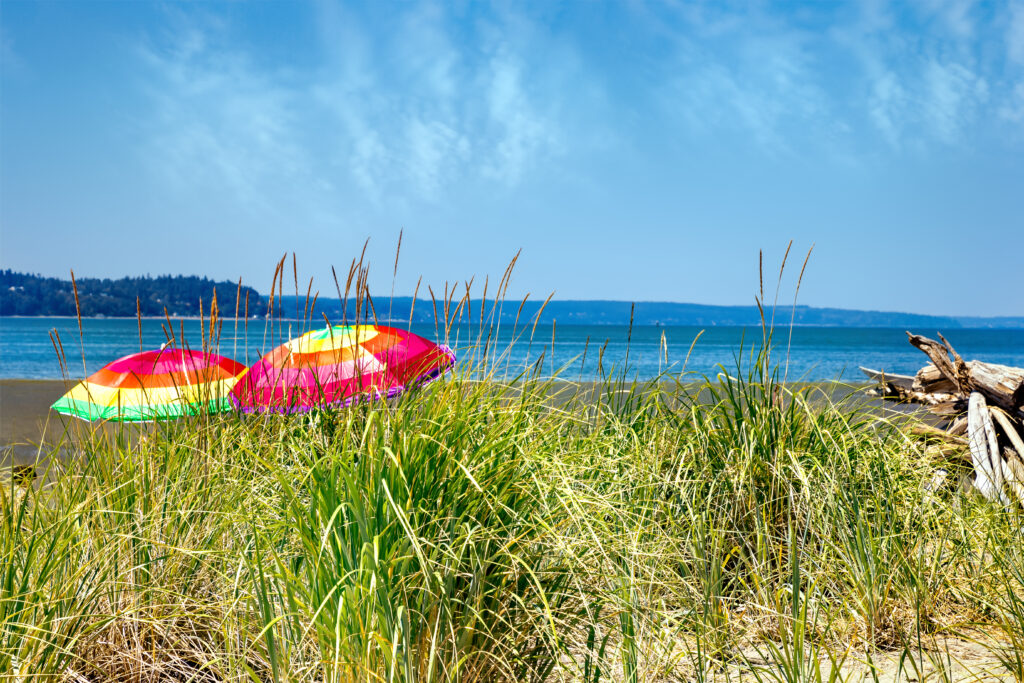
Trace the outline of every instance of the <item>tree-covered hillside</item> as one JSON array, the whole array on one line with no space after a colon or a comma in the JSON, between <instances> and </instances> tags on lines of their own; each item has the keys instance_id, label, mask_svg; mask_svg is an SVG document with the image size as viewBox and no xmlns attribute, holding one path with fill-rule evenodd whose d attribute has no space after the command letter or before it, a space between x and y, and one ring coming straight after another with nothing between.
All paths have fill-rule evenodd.
<instances>
[{"instance_id":1,"label":"tree-covered hillside","mask_svg":"<svg viewBox=\"0 0 1024 683\"><path fill-rule=\"evenodd\" d=\"M451 313L473 311L475 321L482 310L489 320L509 324L539 316L541 325L599 325L728 326L758 327L762 316L756 305L727 306L672 302L550 300L545 306L543 297L520 304L518 300L499 305L474 299L466 307L459 308L460 298L450 301ZM217 282L203 276L129 277L114 280L83 278L78 280L82 316L135 317L137 296L144 316L163 316L165 307L171 317L199 315L200 298L206 316L215 289L221 316L234 316L238 283L227 281ZM897 327L930 329L975 328L1024 329L1024 317L935 316L896 312L872 311L783 305L774 310L774 321L781 325L840 327ZM43 316L76 315L72 281L0 270L0 316ZM445 302L420 298L415 301L409 296L374 297L372 306L365 302L361 315L364 320L433 323L435 309L442 318ZM318 321L325 317L334 322L356 320L356 301L350 298L345 309L337 298L286 294L276 299L274 315L285 318L307 316ZM250 287L242 287L239 315L245 315L247 295L249 317L267 315L269 300Z\"/></svg>"},{"instance_id":2,"label":"tree-covered hillside","mask_svg":"<svg viewBox=\"0 0 1024 683\"><path fill-rule=\"evenodd\" d=\"M200 315L199 303L203 301L203 314L208 314L212 297L215 290L221 315L234 315L238 284L227 281L218 282L205 277L165 275L108 279L82 278L76 280L82 316L136 316L137 300L143 316L161 316L166 311L171 317ZM0 315L47 316L76 315L75 297L71 281L15 272L9 269L0 271ZM266 302L254 288L242 286L240 314L244 311L247 295L250 315L265 312Z\"/></svg>"}]
</instances>

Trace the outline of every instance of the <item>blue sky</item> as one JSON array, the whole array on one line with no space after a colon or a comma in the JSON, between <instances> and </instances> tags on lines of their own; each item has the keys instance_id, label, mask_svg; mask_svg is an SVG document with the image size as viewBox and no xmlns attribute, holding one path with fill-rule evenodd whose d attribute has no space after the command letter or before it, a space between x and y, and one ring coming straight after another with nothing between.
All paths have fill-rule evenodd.
<instances>
[{"instance_id":1,"label":"blue sky","mask_svg":"<svg viewBox=\"0 0 1024 683\"><path fill-rule=\"evenodd\" d=\"M1024 315L1024 2L681 3L243 3L11 2L0 9L0 266L50 275L114 276L172 272L238 278L266 292L278 257L295 250L301 277L331 291L330 265L344 271L369 236L374 289L390 291L395 241L405 231L396 292L410 294L421 274L425 284L497 276L520 247L523 251L509 294L748 305L757 289L759 248L774 268L790 238L799 254L816 245L799 298L806 304L949 314Z\"/></svg>"}]
</instances>

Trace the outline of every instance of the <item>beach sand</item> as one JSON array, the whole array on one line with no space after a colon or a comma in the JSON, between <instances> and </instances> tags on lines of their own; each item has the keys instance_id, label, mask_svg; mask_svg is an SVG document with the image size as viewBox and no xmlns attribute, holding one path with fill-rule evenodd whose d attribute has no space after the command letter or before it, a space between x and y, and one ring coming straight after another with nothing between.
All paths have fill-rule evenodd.
<instances>
[{"instance_id":1,"label":"beach sand","mask_svg":"<svg viewBox=\"0 0 1024 683\"><path fill-rule=\"evenodd\" d=\"M50 405L67 391L68 386L63 380L25 380L1 379L0 384L0 464L5 466L33 462L36 458L41 444L55 444L60 441L70 420L50 410Z\"/></svg>"},{"instance_id":2,"label":"beach sand","mask_svg":"<svg viewBox=\"0 0 1024 683\"><path fill-rule=\"evenodd\" d=\"M0 463L9 465L13 455L15 464L34 460L41 444L55 444L61 442L69 428L79 428L86 423L50 411L51 404L67 391L73 383L60 380L38 380L0 379ZM914 407L885 402L864 395L854 403L864 407L878 407L880 416L891 417L900 413L917 412ZM821 391L813 393L822 401L826 395L835 402L865 386L830 383L816 383L812 385ZM597 387L594 383L585 382L579 387L568 384L560 385L570 391L581 390L586 400L594 400ZM794 388L803 385L791 384ZM671 385L667 385L667 390L671 391Z\"/></svg>"}]
</instances>

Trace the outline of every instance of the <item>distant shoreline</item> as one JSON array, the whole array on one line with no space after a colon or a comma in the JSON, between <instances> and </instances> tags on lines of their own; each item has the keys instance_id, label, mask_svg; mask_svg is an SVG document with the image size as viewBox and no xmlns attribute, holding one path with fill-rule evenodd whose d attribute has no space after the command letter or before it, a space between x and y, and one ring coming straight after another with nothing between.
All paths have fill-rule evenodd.
<instances>
[{"instance_id":1,"label":"distant shoreline","mask_svg":"<svg viewBox=\"0 0 1024 683\"><path fill-rule=\"evenodd\" d=\"M888 325L868 324L831 324L776 321L774 329L786 329L790 327L808 329L865 329L904 330L928 325L914 322ZM675 328L761 328L759 323L712 322L706 323L659 323L635 322L632 327ZM559 327L630 327L629 323L600 321L573 322L555 319ZM77 321L80 317L71 315L45 315L0 315L0 320L33 320L48 319ZM1008 330L1024 330L1024 325L1008 324L1004 326L985 325L971 326L962 324L949 329L962 330L987 330L991 331ZM246 318L238 317L237 321L262 322L311 322L313 318L275 317L252 317ZM140 316L81 316L81 320L114 320L118 321L139 320ZM197 321L208 321L210 316L178 316L170 315L170 320ZM388 319L379 316L378 324L394 325L398 324L409 325L408 319ZM140 320L152 320L165 321L168 316L150 316L142 315ZM217 318L222 321L233 321L237 319L232 315L221 315ZM422 320L411 323L421 325L432 325L434 320ZM477 326L477 322L461 321L458 325ZM341 324L339 320L335 320L334 324ZM508 323L502 320L503 325Z\"/></svg>"},{"instance_id":2,"label":"distant shoreline","mask_svg":"<svg viewBox=\"0 0 1024 683\"><path fill-rule=\"evenodd\" d=\"M146 321L165 321L169 318L173 321L208 321L210 316L145 316L113 316L104 315L100 316L81 316L81 320L86 321L106 320L125 321L135 321L140 319ZM36 320L45 319L78 321L79 317L71 315L37 315L33 316L23 315L0 315L0 321L7 320ZM241 323L245 321L254 322L270 321L272 319L261 317L244 318L240 317L236 319ZM304 319L288 318L279 318L273 318L274 322L300 322ZM218 315L217 319L223 321L234 321L236 318L232 315Z\"/></svg>"},{"instance_id":3,"label":"distant shoreline","mask_svg":"<svg viewBox=\"0 0 1024 683\"><path fill-rule=\"evenodd\" d=\"M529 298L503 298L504 307L493 297L471 296L468 289L465 296L440 302L431 297L395 295L380 298L375 307L372 298L366 297L378 321L388 320L431 324L442 303L447 314L453 305L463 315L475 313L504 324L518 317L544 325L603 325L673 327L758 327L767 315L775 318L777 330L791 326L822 328L900 328L926 332L957 329L1024 329L1024 310L985 316L969 310L965 315L831 307L781 303L765 308L753 304L709 304L665 300ZM133 319L141 312L146 319L159 319L178 311L175 320L207 318L207 310L216 300L223 319L238 317L237 313L255 313L245 320L281 320L302 321L301 311L315 321L325 315L333 321L354 315L356 299L327 295L322 298L280 293L262 294L252 287L229 281L215 281L205 277L175 275L126 277L115 279L79 278L76 288L72 281L0 269L0 317L49 318L48 312L64 311L64 319L80 313L92 319Z\"/></svg>"}]
</instances>

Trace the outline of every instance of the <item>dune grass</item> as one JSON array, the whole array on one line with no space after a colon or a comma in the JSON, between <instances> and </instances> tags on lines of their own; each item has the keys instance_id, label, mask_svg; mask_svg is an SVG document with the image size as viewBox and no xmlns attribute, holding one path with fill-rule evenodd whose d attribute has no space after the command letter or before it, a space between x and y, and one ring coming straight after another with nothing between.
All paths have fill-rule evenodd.
<instances>
[{"instance_id":1,"label":"dune grass","mask_svg":"<svg viewBox=\"0 0 1024 683\"><path fill-rule=\"evenodd\" d=\"M130 681L700 681L969 680L963 676L1024 678L1024 558L1019 511L993 505L961 487L965 465L932 460L910 433L853 398L835 399L819 387L787 384L783 368L773 361L770 325L758 346L714 378L693 377L677 368L647 383L631 379L626 368L602 370L597 384L541 377L543 361L513 377L480 312L479 333L456 374L392 400L295 415L214 415L112 430L77 423L60 446L75 454L70 460L47 459L51 472L27 488L10 479L0 486L0 674L12 680ZM947 645L950 636L988 649L988 662L962 661ZM444 295L445 324L463 306ZM361 265L345 286L366 281Z\"/></svg>"},{"instance_id":2,"label":"dune grass","mask_svg":"<svg viewBox=\"0 0 1024 683\"><path fill-rule=\"evenodd\" d=\"M988 633L1005 674L1020 677L1024 625L1024 567L1017 511L997 508L952 486L926 490L936 466L903 431L859 410L782 384L755 359L753 372L694 384L636 383L616 376L585 392L531 376L505 383L465 372L394 401L294 416L212 416L152 425L140 436L81 429L73 445L81 455L43 487L3 486L0 528L0 670L28 676L92 680L450 681L461 680L834 680L856 662L864 669L882 652L902 652L906 671L942 660L925 645L944 632Z\"/></svg>"}]
</instances>

